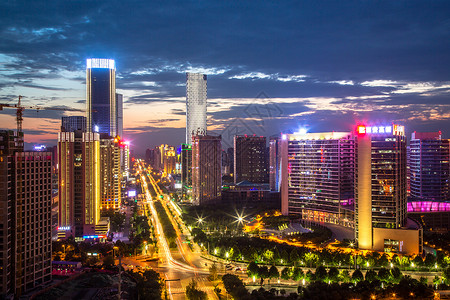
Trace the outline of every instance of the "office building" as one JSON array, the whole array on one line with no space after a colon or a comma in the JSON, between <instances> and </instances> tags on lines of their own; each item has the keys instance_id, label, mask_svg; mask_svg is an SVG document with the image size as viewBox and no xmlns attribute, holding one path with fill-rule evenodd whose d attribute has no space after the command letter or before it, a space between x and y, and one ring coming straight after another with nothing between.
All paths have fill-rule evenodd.
<instances>
[{"instance_id":1,"label":"office building","mask_svg":"<svg viewBox=\"0 0 450 300\"><path fill-rule=\"evenodd\" d=\"M87 120L85 116L63 116L62 119L61 128L61 132L73 132L77 130L84 132L88 131L87 130Z\"/></svg>"},{"instance_id":2,"label":"office building","mask_svg":"<svg viewBox=\"0 0 450 300\"><path fill-rule=\"evenodd\" d=\"M183 200L187 200L190 199L192 187L192 146L189 144L182 144L181 147L181 176L182 190L182 194Z\"/></svg>"},{"instance_id":3,"label":"office building","mask_svg":"<svg viewBox=\"0 0 450 300\"><path fill-rule=\"evenodd\" d=\"M117 111L115 77L115 61L111 59L92 58L87 60L86 79L86 83L87 93L86 91L87 129L90 132L105 133L113 137L117 135Z\"/></svg>"},{"instance_id":4,"label":"office building","mask_svg":"<svg viewBox=\"0 0 450 300\"><path fill-rule=\"evenodd\" d=\"M111 209L117 211L120 209L121 199L121 183L122 179L121 158L122 147L120 147L121 141L117 138L112 138L105 136L100 136L100 171L101 175L100 180L101 210L107 210Z\"/></svg>"},{"instance_id":5,"label":"office building","mask_svg":"<svg viewBox=\"0 0 450 300\"><path fill-rule=\"evenodd\" d=\"M123 95L121 94L116 93L116 135L117 135L121 138L123 138Z\"/></svg>"},{"instance_id":6,"label":"office building","mask_svg":"<svg viewBox=\"0 0 450 300\"><path fill-rule=\"evenodd\" d=\"M433 201L438 202L449 201L449 140L441 138L441 132L429 132L423 133L417 132L413 132L410 142L409 166L410 170L410 194L413 201Z\"/></svg>"},{"instance_id":7,"label":"office building","mask_svg":"<svg viewBox=\"0 0 450 300\"><path fill-rule=\"evenodd\" d=\"M20 138L12 131L0 131L0 267L0 295L5 298L18 298L26 292L51 281L51 196L51 171L52 159L51 152L23 152L23 146Z\"/></svg>"},{"instance_id":8,"label":"office building","mask_svg":"<svg viewBox=\"0 0 450 300\"><path fill-rule=\"evenodd\" d=\"M96 227L99 223L100 219L101 195L101 182L100 140L99 134L90 132L83 133L79 132L59 132L58 137L59 187L59 230L58 235L62 238L72 236L76 238L80 238L96 234Z\"/></svg>"},{"instance_id":9,"label":"office building","mask_svg":"<svg viewBox=\"0 0 450 300\"><path fill-rule=\"evenodd\" d=\"M279 144L279 150L281 165L281 206L283 215L297 215L306 220L338 224L349 227L354 227L354 214L353 210L354 198L354 166L355 144L352 133L347 132L301 133L283 134ZM274 148L277 140L272 139L272 159L276 160L276 152ZM276 182L271 184L276 187Z\"/></svg>"},{"instance_id":10,"label":"office building","mask_svg":"<svg viewBox=\"0 0 450 300\"><path fill-rule=\"evenodd\" d=\"M406 164L406 141L404 127L396 124L388 125L366 126L361 125L356 127L355 176L355 236L359 248L378 251L408 254L422 254L422 230L419 224L407 218Z\"/></svg>"},{"instance_id":11,"label":"office building","mask_svg":"<svg viewBox=\"0 0 450 300\"><path fill-rule=\"evenodd\" d=\"M165 175L174 174L176 171L176 155L175 148L172 146L165 145L163 149L163 151L164 155L162 156L163 160L164 173Z\"/></svg>"},{"instance_id":12,"label":"office building","mask_svg":"<svg viewBox=\"0 0 450 300\"><path fill-rule=\"evenodd\" d=\"M269 140L269 186L271 191L280 191L280 182L281 162L279 148L279 137L271 137Z\"/></svg>"},{"instance_id":13,"label":"office building","mask_svg":"<svg viewBox=\"0 0 450 300\"><path fill-rule=\"evenodd\" d=\"M221 160L221 136L208 136L199 135L193 136L192 153L192 195L193 203L196 205L212 204L220 200L222 187Z\"/></svg>"},{"instance_id":14,"label":"office building","mask_svg":"<svg viewBox=\"0 0 450 300\"><path fill-rule=\"evenodd\" d=\"M266 138L258 136L236 135L234 138L234 183L236 184L242 181L248 181L252 183L268 183L268 175L266 157Z\"/></svg>"},{"instance_id":15,"label":"office building","mask_svg":"<svg viewBox=\"0 0 450 300\"><path fill-rule=\"evenodd\" d=\"M207 75L196 73L186 73L186 144L192 144L192 137L195 135L206 135L207 131L206 118L207 106Z\"/></svg>"}]
</instances>

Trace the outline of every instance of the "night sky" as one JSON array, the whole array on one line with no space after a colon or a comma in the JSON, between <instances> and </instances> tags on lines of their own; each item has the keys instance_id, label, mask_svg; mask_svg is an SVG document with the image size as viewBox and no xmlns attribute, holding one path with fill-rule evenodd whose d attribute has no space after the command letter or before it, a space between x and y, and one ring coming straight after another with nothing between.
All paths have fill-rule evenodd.
<instances>
[{"instance_id":1,"label":"night sky","mask_svg":"<svg viewBox=\"0 0 450 300\"><path fill-rule=\"evenodd\" d=\"M0 5L0 103L14 103L21 94L26 105L63 106L83 109L85 105L85 60L90 57L115 59L117 68L116 90L124 95L124 124L126 136L135 147L137 153L143 153L145 149L163 143L177 145L185 140L185 71L202 72L208 75L208 130L224 135L224 148L231 145L229 138L236 133L270 136L282 132L292 132L303 126L309 131L351 131L356 123L399 123L405 125L408 135L413 131L442 131L445 138L450 136L450 1L188 1L4 1ZM57 111L31 111L26 111L24 125L27 143L55 144L61 116L78 113ZM0 128L15 128L14 110L6 109L0 113Z\"/></svg>"}]
</instances>

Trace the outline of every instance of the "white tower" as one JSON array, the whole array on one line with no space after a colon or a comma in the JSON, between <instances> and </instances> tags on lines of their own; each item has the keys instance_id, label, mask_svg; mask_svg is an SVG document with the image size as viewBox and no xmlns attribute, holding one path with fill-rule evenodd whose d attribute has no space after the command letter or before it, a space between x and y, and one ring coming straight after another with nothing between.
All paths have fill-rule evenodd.
<instances>
[{"instance_id":1,"label":"white tower","mask_svg":"<svg viewBox=\"0 0 450 300\"><path fill-rule=\"evenodd\" d=\"M207 76L199 73L186 73L186 144L192 144L192 136L197 135L206 135L207 127L206 122L207 100Z\"/></svg>"}]
</instances>

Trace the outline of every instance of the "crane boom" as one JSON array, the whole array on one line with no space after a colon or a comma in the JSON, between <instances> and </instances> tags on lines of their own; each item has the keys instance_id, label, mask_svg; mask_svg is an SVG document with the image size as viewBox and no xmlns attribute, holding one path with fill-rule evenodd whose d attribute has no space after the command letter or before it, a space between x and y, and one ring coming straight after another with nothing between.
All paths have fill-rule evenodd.
<instances>
[{"instance_id":1,"label":"crane boom","mask_svg":"<svg viewBox=\"0 0 450 300\"><path fill-rule=\"evenodd\" d=\"M20 146L24 145L23 144L23 135L21 138L20 133L21 131L22 133L23 113L24 109L29 109L38 111L43 110L47 110L70 111L74 111L85 112L86 110L67 107L63 106L59 107L54 107L32 106L24 106L21 104L21 100L22 96L19 95L18 104L0 103L0 110L3 110L3 108L16 108L16 112L17 134Z\"/></svg>"}]
</instances>

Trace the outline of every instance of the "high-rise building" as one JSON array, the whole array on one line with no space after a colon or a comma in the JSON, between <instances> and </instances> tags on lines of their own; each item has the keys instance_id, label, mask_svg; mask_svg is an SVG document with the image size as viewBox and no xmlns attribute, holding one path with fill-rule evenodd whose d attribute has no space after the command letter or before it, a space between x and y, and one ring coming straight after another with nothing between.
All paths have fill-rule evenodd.
<instances>
[{"instance_id":1,"label":"high-rise building","mask_svg":"<svg viewBox=\"0 0 450 300\"><path fill-rule=\"evenodd\" d=\"M357 126L356 130L355 173L355 237L360 249L368 249L378 251L399 253L418 254L422 253L422 230L419 224L407 218L406 163L406 141L404 127L396 124L377 126Z\"/></svg>"},{"instance_id":2,"label":"high-rise building","mask_svg":"<svg viewBox=\"0 0 450 300\"><path fill-rule=\"evenodd\" d=\"M73 132L77 130L84 132L88 131L87 130L87 120L85 116L63 116L62 118L61 131L64 132Z\"/></svg>"},{"instance_id":3,"label":"high-rise building","mask_svg":"<svg viewBox=\"0 0 450 300\"><path fill-rule=\"evenodd\" d=\"M189 144L182 144L181 147L181 175L182 191L183 199L188 199L190 195L190 193L192 189L192 146Z\"/></svg>"},{"instance_id":4,"label":"high-rise building","mask_svg":"<svg viewBox=\"0 0 450 300\"><path fill-rule=\"evenodd\" d=\"M117 136L117 108L116 97L115 74L115 61L111 59L90 58L92 59L87 59L86 80L86 85L87 91L86 95L87 113L87 131L92 132L105 133L111 136Z\"/></svg>"},{"instance_id":5,"label":"high-rise building","mask_svg":"<svg viewBox=\"0 0 450 300\"><path fill-rule=\"evenodd\" d=\"M354 170L355 142L351 132L326 132L324 133L304 133L284 134L279 142L279 152L281 161L281 170L282 178L281 182L282 208L282 214L297 215L306 220L338 224L350 227L354 227L354 215L353 211L354 195ZM277 140L272 138L272 159L276 161L276 152L274 148ZM272 178L272 183L276 188L276 180ZM275 169L276 163L273 163Z\"/></svg>"},{"instance_id":6,"label":"high-rise building","mask_svg":"<svg viewBox=\"0 0 450 300\"><path fill-rule=\"evenodd\" d=\"M279 137L271 137L269 141L269 186L271 191L280 191L280 177L281 167L280 162L281 162L280 158L279 145Z\"/></svg>"},{"instance_id":7,"label":"high-rise building","mask_svg":"<svg viewBox=\"0 0 450 300\"><path fill-rule=\"evenodd\" d=\"M121 161L121 153L120 140L117 138L114 139L106 136L101 136L100 143L100 159L101 163L100 165L101 181L100 185L101 205L101 209L109 210L110 209L117 211L120 209L121 201L121 182L122 178Z\"/></svg>"},{"instance_id":8,"label":"high-rise building","mask_svg":"<svg viewBox=\"0 0 450 300\"><path fill-rule=\"evenodd\" d=\"M436 201L440 202L449 200L449 140L441 138L441 132L429 132L425 133L413 132L410 143L410 155L409 159L410 175L410 190L412 200L419 201Z\"/></svg>"},{"instance_id":9,"label":"high-rise building","mask_svg":"<svg viewBox=\"0 0 450 300\"><path fill-rule=\"evenodd\" d=\"M51 171L52 159L51 152L23 152L23 146L21 142L21 138L11 131L0 131L0 267L0 293L2 297L8 298L19 297L24 293L35 288L40 285L51 281Z\"/></svg>"},{"instance_id":10,"label":"high-rise building","mask_svg":"<svg viewBox=\"0 0 450 300\"><path fill-rule=\"evenodd\" d=\"M73 236L78 238L96 233L96 227L99 223L100 219L101 196L100 192L101 182L100 176L101 172L100 149L100 138L98 133L86 132L87 133L75 132L58 132L59 190L59 236L64 237Z\"/></svg>"},{"instance_id":11,"label":"high-rise building","mask_svg":"<svg viewBox=\"0 0 450 300\"><path fill-rule=\"evenodd\" d=\"M186 73L186 144L192 144L192 137L195 135L206 135L207 131L206 117L207 107L207 75L196 73Z\"/></svg>"},{"instance_id":12,"label":"high-rise building","mask_svg":"<svg viewBox=\"0 0 450 300\"><path fill-rule=\"evenodd\" d=\"M118 93L116 93L116 135L117 135L121 138L123 138L123 95Z\"/></svg>"},{"instance_id":13,"label":"high-rise building","mask_svg":"<svg viewBox=\"0 0 450 300\"><path fill-rule=\"evenodd\" d=\"M221 160L221 154L222 150L221 145L221 136L208 136L199 135L193 136L192 153L192 193L193 203L196 205L201 205L214 203L220 200L222 187Z\"/></svg>"},{"instance_id":14,"label":"high-rise building","mask_svg":"<svg viewBox=\"0 0 450 300\"><path fill-rule=\"evenodd\" d=\"M174 174L176 170L176 155L175 148L172 146L165 145L164 150L163 160L164 172L166 175L170 174Z\"/></svg>"},{"instance_id":15,"label":"high-rise building","mask_svg":"<svg viewBox=\"0 0 450 300\"><path fill-rule=\"evenodd\" d=\"M236 184L242 181L248 181L252 183L268 183L268 177L266 157L266 138L258 136L236 135L234 138L234 183Z\"/></svg>"}]
</instances>

